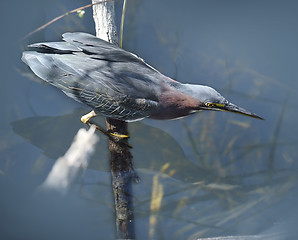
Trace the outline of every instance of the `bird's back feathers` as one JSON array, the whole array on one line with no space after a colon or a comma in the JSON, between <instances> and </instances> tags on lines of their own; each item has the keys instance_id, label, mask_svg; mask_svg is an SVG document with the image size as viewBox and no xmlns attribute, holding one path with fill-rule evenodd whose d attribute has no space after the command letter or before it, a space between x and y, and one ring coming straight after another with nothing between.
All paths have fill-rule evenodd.
<instances>
[{"instance_id":1,"label":"bird's back feathers","mask_svg":"<svg viewBox=\"0 0 298 240\"><path fill-rule=\"evenodd\" d=\"M35 48L37 51L27 51L23 53L22 59L32 70L38 77L61 89L64 93L73 98L108 116L126 120L132 120L149 116L150 111L155 109L159 103L156 97L160 91L160 81L167 81L164 75L148 65L141 59L137 56L92 35L85 33L64 33L63 38L64 42L35 43L29 46Z\"/></svg>"}]
</instances>

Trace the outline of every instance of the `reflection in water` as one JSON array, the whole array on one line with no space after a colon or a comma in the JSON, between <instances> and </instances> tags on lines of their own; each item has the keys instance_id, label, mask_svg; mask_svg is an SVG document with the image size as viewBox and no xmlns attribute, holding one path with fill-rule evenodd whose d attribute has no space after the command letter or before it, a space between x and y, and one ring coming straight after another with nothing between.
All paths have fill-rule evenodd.
<instances>
[{"instance_id":1,"label":"reflection in water","mask_svg":"<svg viewBox=\"0 0 298 240\"><path fill-rule=\"evenodd\" d=\"M135 214L136 236L145 239L149 236L155 236L159 238L161 233L156 229L171 229L171 234L167 232L167 236L171 235L173 239L179 239L190 235L192 240L203 236L248 235L253 232L264 238L273 235L278 239L285 239L288 233L291 237L294 232L291 224L297 213L290 208L293 202L291 198L284 200L283 196L290 192L297 197L297 171L289 169L279 169L265 164L262 170L258 165L267 162L263 155L253 160L251 155L263 151L273 145L257 143L245 145L245 139L242 147L237 145L241 139L241 135L231 136L227 134L221 135L222 139L211 139L218 135L213 133L215 124L213 119L215 115L205 116L201 114L200 118L189 119L197 128L181 122L188 137L180 144L165 132L148 126L141 122L130 124L131 142L133 149L134 160L142 182L133 186ZM22 120L12 123L14 131L36 146L42 149L49 156L55 156L60 154L57 150L65 152L76 130L81 127L79 119L86 110L76 109L74 113L56 117L38 117ZM110 191L110 178L98 178L105 171L109 171L107 165L108 154L106 141L101 141L96 146L96 151L86 172L84 181L79 184L79 195L82 200L100 203L104 192ZM184 153L187 149L188 144L196 156L191 159L197 159L198 163L191 163ZM251 132L250 123L238 127L238 132ZM233 120L224 126L228 129L239 124ZM111 199L104 202L105 206L113 204ZM104 125L104 120L99 118L99 124ZM104 187L100 194L97 190ZM144 219L149 219L144 226ZM197 138L201 140L199 146ZM274 219L273 223L267 219Z\"/></svg>"},{"instance_id":2,"label":"reflection in water","mask_svg":"<svg viewBox=\"0 0 298 240\"><path fill-rule=\"evenodd\" d=\"M171 176L188 181L197 181L201 179L196 176L203 174L203 169L187 160L183 151L179 143L168 134L158 129L146 125L142 122L138 122L129 125L129 129L131 136L132 153L136 162L137 168L147 168L159 171L165 165L169 165L166 170ZM79 119L87 111L84 109L77 109L72 113L61 116L39 117L33 117L21 120L11 123L14 132L26 139L29 142L43 151L45 155L51 158L56 159L64 154L68 148L75 134L76 130L84 126ZM107 166L108 152L107 138L100 134L102 141L96 145L96 149L88 168L97 170L110 171ZM104 118L97 118L95 122L101 126L105 126Z\"/></svg>"},{"instance_id":3,"label":"reflection in water","mask_svg":"<svg viewBox=\"0 0 298 240\"><path fill-rule=\"evenodd\" d=\"M162 228L164 232L170 227L172 239L180 239L184 236L192 236L191 239L196 239L202 236L215 236L234 235L248 235L253 232L263 239L272 239L272 235L279 239L286 239L287 234L294 236L292 225L297 213L290 207L295 201L291 198L285 200L283 196L289 192L294 196L298 196L297 185L297 171L288 169L266 168L254 171L254 162L249 154L262 150L264 146L258 144L241 147L237 146L233 137L226 135L227 139L223 138L226 148L221 149L219 142L212 141L211 137L217 134L211 134L198 146L192 140L198 137L195 131L188 131L190 146L200 154L197 159L201 164L194 164L187 159L178 143L166 133L141 123L130 124L131 141L135 162L142 182L133 186L136 224L136 236L146 239L149 235L159 239L161 233L156 230ZM53 142L58 146L62 145L65 151L69 143L65 143L65 138L70 140L76 129L80 127L79 120L84 110L75 110L74 113L56 117L39 117L21 120L12 124L14 131L27 139L27 141L39 147L47 154L57 155L58 153L51 149ZM94 202L98 202L104 192L109 191L109 177L99 181L95 175L101 175L109 169L103 166L107 161L107 145L102 141L96 145L97 152L85 175L85 180L81 182L79 194L81 199ZM207 120L212 124L212 115L207 118L202 116L198 119L193 119L197 126L202 126L198 131L202 140L205 131L204 126L212 133L212 129L208 129L208 123L202 124L197 122ZM99 194L98 189L105 185L105 190ZM144 216L149 221L144 227L143 222ZM203 145L211 151L202 151ZM241 239L252 239L251 235ZM232 171L231 166L238 169ZM267 219L275 219L274 223ZM270 143L264 147L271 147ZM189 129L186 124L184 129ZM104 202L108 205L112 203Z\"/></svg>"},{"instance_id":4,"label":"reflection in water","mask_svg":"<svg viewBox=\"0 0 298 240\"><path fill-rule=\"evenodd\" d=\"M147 202L152 204L153 199L145 193L152 191L150 183L155 184L154 180L158 175L160 188L163 189L162 197L158 196L158 200L159 212L152 210L149 216L152 221L148 228L149 233L156 235L154 239L158 239L161 233L157 229L163 229L163 233L169 235L166 229L170 228L173 232L171 235L173 239L183 239L184 236L191 236L187 239L197 239L203 236L222 236L227 235L234 236L227 239L265 239L291 239L297 233L293 225L296 223L292 220L298 215L296 209L289 209L289 205L292 205L294 199L283 200L284 191L290 191L297 196L297 187L294 185L297 180L279 178L278 183L249 185L245 186L241 185L228 186L221 184L219 179L217 184L206 184L202 181L201 183L193 184L175 180L167 175L144 170L141 176L146 184L145 189L139 189L145 186L135 186L134 190L138 196L138 204L136 204L136 219L141 219L148 215L141 210L145 208ZM138 232L137 235L146 238L146 234ZM248 237L236 238L240 233ZM142 228L137 224L136 229ZM256 236L249 236L252 232ZM155 232L152 233L151 225ZM298 173L292 172L292 176Z\"/></svg>"}]
</instances>

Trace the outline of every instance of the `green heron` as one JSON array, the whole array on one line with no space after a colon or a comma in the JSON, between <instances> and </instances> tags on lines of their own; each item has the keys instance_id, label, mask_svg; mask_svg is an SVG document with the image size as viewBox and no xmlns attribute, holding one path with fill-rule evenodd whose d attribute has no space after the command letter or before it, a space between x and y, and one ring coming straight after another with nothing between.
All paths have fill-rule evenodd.
<instances>
[{"instance_id":1,"label":"green heron","mask_svg":"<svg viewBox=\"0 0 298 240\"><path fill-rule=\"evenodd\" d=\"M229 102L214 89L205 85L182 84L162 74L135 55L92 35L85 33L76 32L62 34L64 42L50 42L33 44L28 46L37 50L35 51L24 51L22 59L38 77L60 89L68 96L92 108L92 111L81 118L82 122L87 123L91 117L95 116L99 113L107 117L125 121L137 121L145 118L160 119L174 119L186 116L202 110L211 110L228 111L259 119L263 119L255 114L237 106Z\"/></svg>"}]
</instances>

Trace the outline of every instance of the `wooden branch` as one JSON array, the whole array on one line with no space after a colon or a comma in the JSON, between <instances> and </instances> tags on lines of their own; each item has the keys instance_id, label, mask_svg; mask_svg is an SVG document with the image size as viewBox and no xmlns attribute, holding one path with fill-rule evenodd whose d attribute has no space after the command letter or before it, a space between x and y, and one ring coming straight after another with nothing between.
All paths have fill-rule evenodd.
<instances>
[{"instance_id":1,"label":"wooden branch","mask_svg":"<svg viewBox=\"0 0 298 240\"><path fill-rule=\"evenodd\" d=\"M128 138L121 138L117 139L117 137L113 136L114 139L109 139L110 163L113 190L115 202L116 224L117 238L122 239L131 239L135 238L133 221L132 198L132 180L138 181L138 178L133 167L132 156L129 149ZM114 2L106 2L102 4L93 5L93 17L95 22L96 36L118 46L119 44L115 22L114 7ZM107 117L106 122L108 132L115 133L119 135L128 135L127 124L126 122L114 119L108 118ZM92 3L96 3L96 0L92 0Z\"/></svg>"}]
</instances>

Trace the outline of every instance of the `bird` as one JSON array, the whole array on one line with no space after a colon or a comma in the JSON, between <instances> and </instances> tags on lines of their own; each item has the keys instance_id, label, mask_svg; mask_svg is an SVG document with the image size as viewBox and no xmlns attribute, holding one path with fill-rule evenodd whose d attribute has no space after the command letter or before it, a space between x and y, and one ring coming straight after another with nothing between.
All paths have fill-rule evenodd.
<instances>
[{"instance_id":1,"label":"bird","mask_svg":"<svg viewBox=\"0 0 298 240\"><path fill-rule=\"evenodd\" d=\"M90 107L92 111L81 118L82 122L87 123L91 118L100 114L106 117L128 122L138 121L147 118L163 120L178 119L202 111L224 111L236 113L258 119L263 118L226 100L222 95L213 88L205 85L182 83L164 75L153 67L148 64L140 57L119 47L90 34L82 32L67 32L62 35L62 42L43 42L29 45L30 51L23 51L22 60L38 77L61 90L69 97Z\"/></svg>"}]
</instances>

